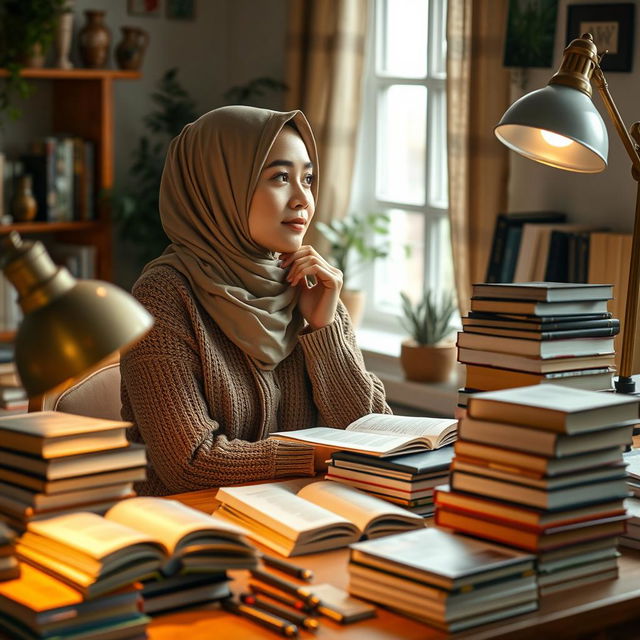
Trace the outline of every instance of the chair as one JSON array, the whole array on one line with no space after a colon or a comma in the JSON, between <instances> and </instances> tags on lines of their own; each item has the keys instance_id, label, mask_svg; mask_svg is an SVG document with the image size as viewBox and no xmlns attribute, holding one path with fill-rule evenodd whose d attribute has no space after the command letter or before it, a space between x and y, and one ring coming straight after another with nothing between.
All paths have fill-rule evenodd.
<instances>
[{"instance_id":1,"label":"chair","mask_svg":"<svg viewBox=\"0 0 640 640\"><path fill-rule=\"evenodd\" d=\"M115 420L121 420L120 412L121 408L120 387L121 378L119 360L103 366L65 389L47 393L39 399L36 405L30 404L29 410L47 410L60 411L73 414Z\"/></svg>"}]
</instances>

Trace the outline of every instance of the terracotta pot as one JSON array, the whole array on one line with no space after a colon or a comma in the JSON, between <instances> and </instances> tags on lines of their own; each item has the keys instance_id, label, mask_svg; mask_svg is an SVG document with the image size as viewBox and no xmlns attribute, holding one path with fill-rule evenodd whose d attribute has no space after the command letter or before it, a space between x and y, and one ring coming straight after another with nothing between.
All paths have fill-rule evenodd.
<instances>
[{"instance_id":1,"label":"terracotta pot","mask_svg":"<svg viewBox=\"0 0 640 640\"><path fill-rule=\"evenodd\" d=\"M412 340L405 340L401 346L401 364L407 380L422 382L445 382L450 379L456 362L456 348L454 342L447 342L434 345L421 345Z\"/></svg>"},{"instance_id":2,"label":"terracotta pot","mask_svg":"<svg viewBox=\"0 0 640 640\"><path fill-rule=\"evenodd\" d=\"M351 318L352 323L355 329L360 325L364 311L365 299L365 293L359 290L341 289L340 298L347 309Z\"/></svg>"},{"instance_id":3,"label":"terracotta pot","mask_svg":"<svg viewBox=\"0 0 640 640\"><path fill-rule=\"evenodd\" d=\"M78 35L79 49L82 62L84 67L91 68L101 68L105 66L107 62L111 37L110 31L104 23L105 11L88 10L85 11L86 23L80 31Z\"/></svg>"},{"instance_id":4,"label":"terracotta pot","mask_svg":"<svg viewBox=\"0 0 640 640\"><path fill-rule=\"evenodd\" d=\"M115 51L116 60L119 68L127 70L135 70L139 69L142 63L143 57L149 42L149 36L147 32L137 27L123 26L121 29L123 36Z\"/></svg>"}]
</instances>

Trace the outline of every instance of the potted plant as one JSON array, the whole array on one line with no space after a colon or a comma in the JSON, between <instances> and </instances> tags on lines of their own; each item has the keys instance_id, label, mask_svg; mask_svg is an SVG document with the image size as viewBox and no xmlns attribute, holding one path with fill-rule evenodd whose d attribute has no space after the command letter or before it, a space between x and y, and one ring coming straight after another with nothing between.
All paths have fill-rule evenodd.
<instances>
[{"instance_id":1,"label":"potted plant","mask_svg":"<svg viewBox=\"0 0 640 640\"><path fill-rule=\"evenodd\" d=\"M358 326L360 322L364 308L364 292L350 287L354 275L367 264L377 259L386 257L389 253L389 243L380 244L375 242L375 235L388 236L390 219L389 214L377 212L363 214L353 214L339 220L334 220L328 224L321 222L317 222L317 228L330 243L330 252L329 259L343 274L344 287L341 292L340 297L350 314L354 326Z\"/></svg>"},{"instance_id":2,"label":"potted plant","mask_svg":"<svg viewBox=\"0 0 640 640\"><path fill-rule=\"evenodd\" d=\"M425 289L421 299L414 305L405 293L401 293L403 314L404 312L403 325L411 335L411 339L405 340L401 346L401 363L406 379L421 382L446 382L450 377L456 361L455 343L450 339L454 329L451 322L457 308L455 300L451 293L445 292L438 296L429 289Z\"/></svg>"},{"instance_id":3,"label":"potted plant","mask_svg":"<svg viewBox=\"0 0 640 640\"><path fill-rule=\"evenodd\" d=\"M9 76L0 88L0 113L6 111L13 120L22 114L19 109L11 105L11 96L28 97L32 92L32 86L21 77L20 72L23 67L44 65L44 55L52 41L59 18L64 10L66 0L6 0L0 4L0 66L9 70Z\"/></svg>"}]
</instances>

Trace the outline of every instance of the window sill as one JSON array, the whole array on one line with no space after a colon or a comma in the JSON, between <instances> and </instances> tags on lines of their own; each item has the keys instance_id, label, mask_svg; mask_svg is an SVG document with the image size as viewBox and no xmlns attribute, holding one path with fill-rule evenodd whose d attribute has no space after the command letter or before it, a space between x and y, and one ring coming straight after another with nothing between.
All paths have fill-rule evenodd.
<instances>
[{"instance_id":1,"label":"window sill","mask_svg":"<svg viewBox=\"0 0 640 640\"><path fill-rule=\"evenodd\" d=\"M405 380L399 358L401 341L407 336L399 334L379 331L369 328L362 328L357 331L358 342L363 354L367 369L378 377L384 385L388 402L420 411L430 415L453 416L457 399L457 389L461 386L464 379L464 366L458 365L449 381L442 383L421 383Z\"/></svg>"}]
</instances>

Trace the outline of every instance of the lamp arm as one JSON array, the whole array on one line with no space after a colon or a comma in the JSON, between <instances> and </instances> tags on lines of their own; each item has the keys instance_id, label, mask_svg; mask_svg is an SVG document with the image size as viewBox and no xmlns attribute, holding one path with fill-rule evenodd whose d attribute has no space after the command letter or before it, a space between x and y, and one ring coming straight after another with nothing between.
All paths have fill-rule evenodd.
<instances>
[{"instance_id":1,"label":"lamp arm","mask_svg":"<svg viewBox=\"0 0 640 640\"><path fill-rule=\"evenodd\" d=\"M630 393L635 392L635 383L632 378L633 373L635 348L638 320L638 301L640 290L640 159L637 143L631 136L638 137L638 123L632 124L632 134L627 130L608 88L608 84L600 66L596 64L592 77L612 121L632 163L632 176L638 182L637 189L634 225L627 291L624 316L624 333L622 342L619 374L616 383L617 392Z\"/></svg>"},{"instance_id":2,"label":"lamp arm","mask_svg":"<svg viewBox=\"0 0 640 640\"><path fill-rule=\"evenodd\" d=\"M600 66L596 65L593 72L592 78L595 82L596 86L605 106L610 118L611 119L632 163L632 170L633 176L636 181L640 180L640 157L635 143L625 125L608 88L608 83Z\"/></svg>"}]
</instances>

